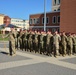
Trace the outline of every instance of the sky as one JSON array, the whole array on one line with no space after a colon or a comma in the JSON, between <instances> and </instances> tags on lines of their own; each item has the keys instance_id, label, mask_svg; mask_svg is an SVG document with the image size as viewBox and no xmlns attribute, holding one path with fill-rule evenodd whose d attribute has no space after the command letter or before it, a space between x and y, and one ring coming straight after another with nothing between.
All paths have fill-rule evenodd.
<instances>
[{"instance_id":1,"label":"sky","mask_svg":"<svg viewBox=\"0 0 76 75\"><path fill-rule=\"evenodd\" d=\"M42 13L44 12L44 0L0 0L0 13L3 14L7 15L11 18L16 18L25 19L29 19L29 15L31 14ZM46 0L46 12L50 12L52 8L51 9L52 4L51 1L53 0Z\"/></svg>"}]
</instances>

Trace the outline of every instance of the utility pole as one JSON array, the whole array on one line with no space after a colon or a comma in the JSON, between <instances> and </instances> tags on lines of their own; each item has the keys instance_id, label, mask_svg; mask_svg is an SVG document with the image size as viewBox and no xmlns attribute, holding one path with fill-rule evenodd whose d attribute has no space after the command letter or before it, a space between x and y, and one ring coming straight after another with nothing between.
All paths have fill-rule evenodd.
<instances>
[{"instance_id":1,"label":"utility pole","mask_svg":"<svg viewBox=\"0 0 76 75\"><path fill-rule=\"evenodd\" d=\"M46 31L46 0L44 0L44 31Z\"/></svg>"}]
</instances>

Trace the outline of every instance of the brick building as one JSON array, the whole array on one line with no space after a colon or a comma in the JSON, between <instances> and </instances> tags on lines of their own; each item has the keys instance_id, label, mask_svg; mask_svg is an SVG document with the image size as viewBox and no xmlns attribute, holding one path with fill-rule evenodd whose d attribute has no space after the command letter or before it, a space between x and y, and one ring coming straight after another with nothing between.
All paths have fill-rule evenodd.
<instances>
[{"instance_id":1,"label":"brick building","mask_svg":"<svg viewBox=\"0 0 76 75\"><path fill-rule=\"evenodd\" d=\"M60 10L61 8L60 15L61 18L60 19L60 29L61 33L63 31L69 32L76 33L76 0L61 0L61 6Z\"/></svg>"},{"instance_id":2,"label":"brick building","mask_svg":"<svg viewBox=\"0 0 76 75\"><path fill-rule=\"evenodd\" d=\"M46 30L48 30L48 29L52 31L53 32L57 30L59 31L60 23L60 12L58 11L54 11L56 12L47 12L46 15ZM30 22L30 29L37 29L42 30L44 27L44 14L43 13L41 14L33 14L29 16Z\"/></svg>"},{"instance_id":3,"label":"brick building","mask_svg":"<svg viewBox=\"0 0 76 75\"><path fill-rule=\"evenodd\" d=\"M60 4L61 0L52 0L52 11L60 11Z\"/></svg>"},{"instance_id":4,"label":"brick building","mask_svg":"<svg viewBox=\"0 0 76 75\"><path fill-rule=\"evenodd\" d=\"M3 25L4 23L7 27L11 22L11 18L8 16L4 16Z\"/></svg>"}]
</instances>

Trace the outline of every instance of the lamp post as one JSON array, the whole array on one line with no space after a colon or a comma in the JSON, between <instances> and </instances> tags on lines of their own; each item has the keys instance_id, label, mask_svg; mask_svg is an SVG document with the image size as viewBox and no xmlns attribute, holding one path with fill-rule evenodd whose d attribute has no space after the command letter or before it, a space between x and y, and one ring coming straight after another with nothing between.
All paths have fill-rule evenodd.
<instances>
[{"instance_id":1,"label":"lamp post","mask_svg":"<svg viewBox=\"0 0 76 75\"><path fill-rule=\"evenodd\" d=\"M25 20L23 20L23 29L25 29Z\"/></svg>"},{"instance_id":2,"label":"lamp post","mask_svg":"<svg viewBox=\"0 0 76 75\"><path fill-rule=\"evenodd\" d=\"M44 0L44 31L46 31L46 0Z\"/></svg>"}]
</instances>

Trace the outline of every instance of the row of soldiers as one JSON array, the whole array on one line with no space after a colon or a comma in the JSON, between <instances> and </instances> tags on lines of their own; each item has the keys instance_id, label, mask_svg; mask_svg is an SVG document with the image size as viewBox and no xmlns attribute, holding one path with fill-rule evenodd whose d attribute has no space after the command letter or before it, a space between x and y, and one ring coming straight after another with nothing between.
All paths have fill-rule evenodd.
<instances>
[{"instance_id":1,"label":"row of soldiers","mask_svg":"<svg viewBox=\"0 0 76 75\"><path fill-rule=\"evenodd\" d=\"M45 31L40 31L34 30L36 31L28 30L30 31L24 30L22 31L21 29L20 32L17 32L15 29L15 47L16 49L20 48L20 50L30 51L31 52L35 52L36 53L37 52L41 54L45 54L49 56L55 55L54 56L56 57L60 55L65 56L66 56L67 53L69 55L76 54L76 34L72 33L74 34L68 33L66 36L65 32L59 33L56 31L52 34L51 31L43 32Z\"/></svg>"}]
</instances>

